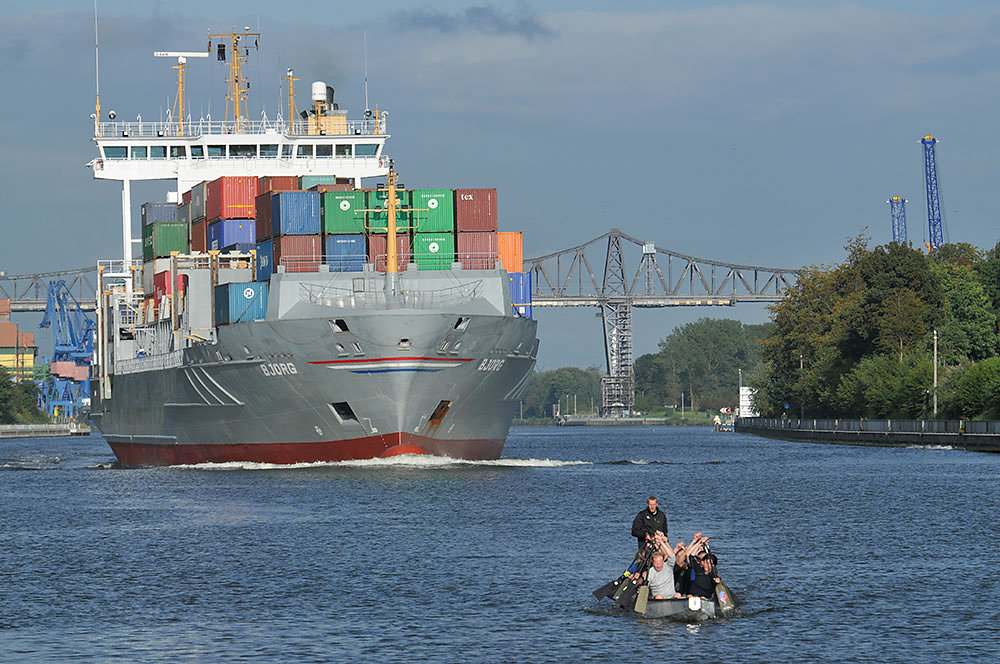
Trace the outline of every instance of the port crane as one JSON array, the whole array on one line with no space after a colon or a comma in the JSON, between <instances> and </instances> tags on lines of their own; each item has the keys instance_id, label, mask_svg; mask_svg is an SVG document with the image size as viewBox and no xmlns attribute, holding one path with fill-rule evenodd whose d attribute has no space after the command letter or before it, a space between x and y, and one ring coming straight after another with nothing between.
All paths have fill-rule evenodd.
<instances>
[{"instance_id":1,"label":"port crane","mask_svg":"<svg viewBox=\"0 0 1000 664\"><path fill-rule=\"evenodd\" d=\"M46 311L39 328L53 328L54 349L48 378L39 382L40 394L39 407L50 415L64 416L75 419L83 415L90 402L90 389L89 372L93 354L93 341L96 324L83 310L64 280L54 280L49 283Z\"/></svg>"},{"instance_id":2,"label":"port crane","mask_svg":"<svg viewBox=\"0 0 1000 664\"><path fill-rule=\"evenodd\" d=\"M929 134L921 139L924 150L924 160L928 223L928 241L925 245L930 253L945 243L936 158L935 145L939 140Z\"/></svg>"},{"instance_id":3,"label":"port crane","mask_svg":"<svg viewBox=\"0 0 1000 664\"><path fill-rule=\"evenodd\" d=\"M890 206L892 235L892 241L898 244L902 245L907 243L907 230L905 205L908 201L897 194L885 202Z\"/></svg>"}]
</instances>

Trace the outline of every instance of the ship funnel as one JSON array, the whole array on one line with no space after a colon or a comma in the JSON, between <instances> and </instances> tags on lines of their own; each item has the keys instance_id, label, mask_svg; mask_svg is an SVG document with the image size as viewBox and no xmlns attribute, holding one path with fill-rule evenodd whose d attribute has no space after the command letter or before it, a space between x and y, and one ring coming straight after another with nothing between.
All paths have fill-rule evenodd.
<instances>
[{"instance_id":1,"label":"ship funnel","mask_svg":"<svg viewBox=\"0 0 1000 664\"><path fill-rule=\"evenodd\" d=\"M327 97L326 86L325 82L321 81L314 81L311 86L311 98L313 102L325 102Z\"/></svg>"}]
</instances>

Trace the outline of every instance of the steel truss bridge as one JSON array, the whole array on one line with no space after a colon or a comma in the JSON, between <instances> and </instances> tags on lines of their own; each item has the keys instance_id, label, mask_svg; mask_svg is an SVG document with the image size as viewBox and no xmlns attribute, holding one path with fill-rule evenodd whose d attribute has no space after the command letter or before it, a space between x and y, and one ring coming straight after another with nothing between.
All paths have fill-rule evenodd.
<instances>
[{"instance_id":1,"label":"steel truss bridge","mask_svg":"<svg viewBox=\"0 0 1000 664\"><path fill-rule=\"evenodd\" d=\"M607 373L601 384L601 415L622 416L630 414L634 405L634 374L632 344L632 309L683 306L731 306L741 302L775 302L783 299L785 291L797 277L801 270L733 264L696 258L665 249L613 229L607 233L575 247L525 260L525 268L532 273L532 302L534 307L598 307L603 318ZM96 307L96 266L78 269L16 276L0 276L0 298L10 298L12 312L45 312L49 281L63 279L83 309L93 311ZM604 268L595 273L594 265Z\"/></svg>"},{"instance_id":2,"label":"steel truss bridge","mask_svg":"<svg viewBox=\"0 0 1000 664\"><path fill-rule=\"evenodd\" d=\"M48 298L49 281L64 280L70 292L85 311L94 311L96 307L97 265L84 268L43 273L11 276L4 275L0 276L0 299L11 299L11 312L45 312Z\"/></svg>"},{"instance_id":3,"label":"steel truss bridge","mask_svg":"<svg viewBox=\"0 0 1000 664\"><path fill-rule=\"evenodd\" d=\"M635 398L632 340L632 308L637 307L653 308L677 306L732 306L739 302L775 302L780 300L801 270L732 264L696 258L658 247L652 242L641 241L616 229L575 247L525 260L525 268L532 273L532 305L538 307L599 307L603 318L607 371L601 382L601 416L626 416L632 413ZM593 266L603 261L603 270L596 274Z\"/></svg>"}]
</instances>

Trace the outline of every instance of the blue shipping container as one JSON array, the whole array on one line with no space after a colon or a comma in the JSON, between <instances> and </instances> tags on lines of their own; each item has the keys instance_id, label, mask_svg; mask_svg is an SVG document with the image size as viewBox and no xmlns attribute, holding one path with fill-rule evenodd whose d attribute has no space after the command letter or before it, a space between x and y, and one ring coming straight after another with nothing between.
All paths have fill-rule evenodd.
<instances>
[{"instance_id":1,"label":"blue shipping container","mask_svg":"<svg viewBox=\"0 0 1000 664\"><path fill-rule=\"evenodd\" d=\"M269 281L273 272L273 240L267 240L257 244L257 271L256 280L264 282Z\"/></svg>"},{"instance_id":2,"label":"blue shipping container","mask_svg":"<svg viewBox=\"0 0 1000 664\"><path fill-rule=\"evenodd\" d=\"M320 194L314 191L288 191L273 193L271 199L271 222L273 235L311 235L321 233Z\"/></svg>"},{"instance_id":3,"label":"blue shipping container","mask_svg":"<svg viewBox=\"0 0 1000 664\"><path fill-rule=\"evenodd\" d=\"M268 294L268 283L259 281L251 282L230 283L216 286L214 294L215 298L215 313L216 325L232 324L264 319L266 315Z\"/></svg>"},{"instance_id":4,"label":"blue shipping container","mask_svg":"<svg viewBox=\"0 0 1000 664\"><path fill-rule=\"evenodd\" d=\"M178 221L178 207L175 203L161 202L147 202L142 204L141 209L141 217L143 226L153 223L168 222L173 222Z\"/></svg>"},{"instance_id":5,"label":"blue shipping container","mask_svg":"<svg viewBox=\"0 0 1000 664\"><path fill-rule=\"evenodd\" d=\"M254 242L245 243L243 242L238 243L227 246L222 249L222 253L248 253L257 249L257 244Z\"/></svg>"},{"instance_id":6,"label":"blue shipping container","mask_svg":"<svg viewBox=\"0 0 1000 664\"><path fill-rule=\"evenodd\" d=\"M212 250L220 250L231 245L256 243L256 228L254 219L227 219L214 221L207 228L207 249Z\"/></svg>"},{"instance_id":7,"label":"blue shipping container","mask_svg":"<svg viewBox=\"0 0 1000 664\"><path fill-rule=\"evenodd\" d=\"M362 271L364 265L367 261L367 252L366 239L363 234L347 234L343 235L326 235L324 243L324 263L330 266L330 270L335 272L348 271Z\"/></svg>"},{"instance_id":8,"label":"blue shipping container","mask_svg":"<svg viewBox=\"0 0 1000 664\"><path fill-rule=\"evenodd\" d=\"M520 317L533 318L532 295L532 272L528 273L509 273L511 299L514 313Z\"/></svg>"}]
</instances>

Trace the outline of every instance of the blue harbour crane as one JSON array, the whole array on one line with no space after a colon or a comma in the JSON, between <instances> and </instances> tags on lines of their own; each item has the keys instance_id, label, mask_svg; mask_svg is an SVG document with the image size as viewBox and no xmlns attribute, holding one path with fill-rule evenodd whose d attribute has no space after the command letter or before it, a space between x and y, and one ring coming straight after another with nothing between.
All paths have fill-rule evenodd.
<instances>
[{"instance_id":1,"label":"blue harbour crane","mask_svg":"<svg viewBox=\"0 0 1000 664\"><path fill-rule=\"evenodd\" d=\"M885 202L890 206L892 233L892 241L898 244L902 245L907 243L907 231L905 206L907 200L898 195L892 197Z\"/></svg>"},{"instance_id":2,"label":"blue harbour crane","mask_svg":"<svg viewBox=\"0 0 1000 664\"><path fill-rule=\"evenodd\" d=\"M930 134L921 139L924 149L924 158L928 223L928 241L925 245L930 252L945 244L936 159L935 144L939 141Z\"/></svg>"},{"instance_id":3,"label":"blue harbour crane","mask_svg":"<svg viewBox=\"0 0 1000 664\"><path fill-rule=\"evenodd\" d=\"M50 376L40 383L40 406L47 414L76 418L83 416L90 400L89 371L93 355L93 343L96 323L85 314L79 303L72 294L65 281L49 281L47 307L39 328L53 328L54 351L50 365Z\"/></svg>"}]
</instances>

